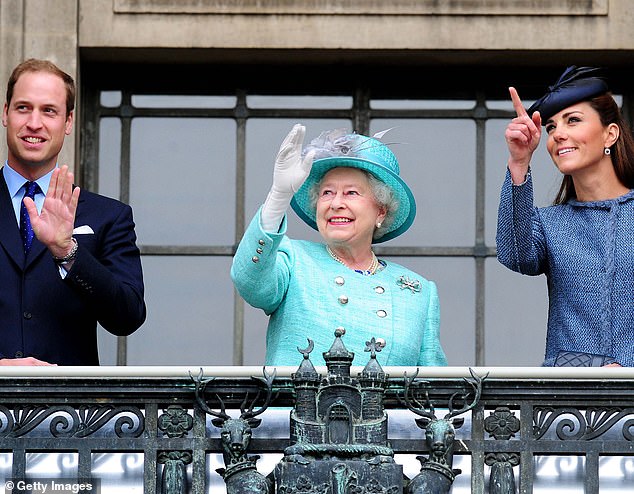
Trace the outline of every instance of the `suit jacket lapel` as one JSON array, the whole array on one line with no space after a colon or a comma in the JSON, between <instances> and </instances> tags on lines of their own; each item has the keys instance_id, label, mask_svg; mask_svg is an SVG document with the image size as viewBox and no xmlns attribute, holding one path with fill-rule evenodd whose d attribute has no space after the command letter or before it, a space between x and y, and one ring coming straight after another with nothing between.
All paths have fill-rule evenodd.
<instances>
[{"instance_id":1,"label":"suit jacket lapel","mask_svg":"<svg viewBox=\"0 0 634 494\"><path fill-rule=\"evenodd\" d=\"M0 243L13 261L21 268L24 264L24 256L22 243L12 203L3 174L0 171Z\"/></svg>"},{"instance_id":2,"label":"suit jacket lapel","mask_svg":"<svg viewBox=\"0 0 634 494\"><path fill-rule=\"evenodd\" d=\"M45 246L35 237L34 238L31 247L27 256L26 257L25 269L27 269L36 259L40 257L45 250L47 250Z\"/></svg>"}]
</instances>

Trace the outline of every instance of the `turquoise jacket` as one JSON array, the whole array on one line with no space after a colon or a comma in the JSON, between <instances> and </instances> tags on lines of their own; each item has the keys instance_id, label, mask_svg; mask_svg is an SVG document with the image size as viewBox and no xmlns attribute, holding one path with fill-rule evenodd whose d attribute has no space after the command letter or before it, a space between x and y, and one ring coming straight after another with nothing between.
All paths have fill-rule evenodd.
<instances>
[{"instance_id":1,"label":"turquoise jacket","mask_svg":"<svg viewBox=\"0 0 634 494\"><path fill-rule=\"evenodd\" d=\"M247 303L262 310L270 316L266 341L266 365L299 365L302 359L298 349L308 347L308 338L314 341L315 347L310 360L316 365L324 365L322 353L328 351L333 341L335 328L342 327L346 330L343 340L348 350L356 354L352 365L366 365L369 355L365 354L366 344L372 337L385 339L386 346L377 356L380 363L387 366L448 365L439 340L439 303L436 284L395 263L385 262L385 266L372 276L363 276L335 261L328 253L324 244L290 239L286 236L286 218L279 233L264 232L260 226L259 211L247 229L234 257L231 275L237 290Z\"/></svg>"}]
</instances>

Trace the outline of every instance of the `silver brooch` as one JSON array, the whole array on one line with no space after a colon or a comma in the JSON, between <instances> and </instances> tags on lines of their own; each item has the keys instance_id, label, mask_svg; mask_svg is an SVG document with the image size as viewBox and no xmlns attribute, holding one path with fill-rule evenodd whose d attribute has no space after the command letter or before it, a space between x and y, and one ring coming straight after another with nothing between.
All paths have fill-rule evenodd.
<instances>
[{"instance_id":1,"label":"silver brooch","mask_svg":"<svg viewBox=\"0 0 634 494\"><path fill-rule=\"evenodd\" d=\"M401 289L401 290L405 289L409 289L413 292L421 292L421 285L420 281L415 279L413 280L409 279L407 276L403 275L397 280L397 284Z\"/></svg>"}]
</instances>

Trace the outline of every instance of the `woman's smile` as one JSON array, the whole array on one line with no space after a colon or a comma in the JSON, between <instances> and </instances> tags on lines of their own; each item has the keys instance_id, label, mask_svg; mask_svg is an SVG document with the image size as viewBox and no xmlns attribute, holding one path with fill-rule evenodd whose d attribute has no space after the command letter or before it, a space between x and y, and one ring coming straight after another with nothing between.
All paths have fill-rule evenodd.
<instances>
[{"instance_id":1,"label":"woman's smile","mask_svg":"<svg viewBox=\"0 0 634 494\"><path fill-rule=\"evenodd\" d=\"M320 233L328 244L342 244L352 246L357 246L365 250L369 249L377 222L382 220L384 215L373 194L367 175L360 169L344 167L337 167L327 172L324 176L320 186L316 209L317 225Z\"/></svg>"}]
</instances>

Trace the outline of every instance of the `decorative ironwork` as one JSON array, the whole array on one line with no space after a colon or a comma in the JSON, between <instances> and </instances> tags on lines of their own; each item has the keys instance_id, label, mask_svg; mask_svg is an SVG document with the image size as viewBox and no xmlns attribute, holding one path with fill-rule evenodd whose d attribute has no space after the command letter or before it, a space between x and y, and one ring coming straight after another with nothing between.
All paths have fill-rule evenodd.
<instances>
[{"instance_id":1,"label":"decorative ironwork","mask_svg":"<svg viewBox=\"0 0 634 494\"><path fill-rule=\"evenodd\" d=\"M211 422L222 429L223 456L226 468L216 470L223 476L228 494L253 493L377 494L420 494L432 492L438 494L448 492L458 471L451 468L455 427L459 427L464 419L456 417L476 407L480 398L483 379L471 371L471 379L464 379L468 387L462 392L451 395L447 404L449 411L443 419L436 418L427 388L424 392L425 401L421 402L411 388L419 372L409 379L405 373L403 403L420 417L415 423L426 432L427 445L431 452L429 458L420 457L421 471L411 481L404 476L402 466L394 461L394 453L387 439L387 414L384 408L384 399L389 377L377 361L377 355L385 344L373 338L366 343L365 351L370 353L369 361L357 378L350 375L354 354L348 351L342 340L346 330L338 327L332 347L323 354L327 369L327 376L319 375L309 358L315 344L309 339L307 349L298 349L303 358L297 372L291 376L296 394L295 405L290 414L290 433L291 445L284 450L284 456L268 478L257 472L255 465L258 457L249 457L246 452L251 440L251 428L259 425L261 420L253 418L269 406L275 374L269 375L264 368L264 379L259 378L267 387L267 397L263 406L253 412L253 404L246 409L246 397L241 406L242 413L239 419L232 419L225 411L225 404L219 396L220 412L209 407L204 397L205 386L212 380L203 380L202 371L194 381L196 400L202 410L215 417Z\"/></svg>"},{"instance_id":2,"label":"decorative ironwork","mask_svg":"<svg viewBox=\"0 0 634 494\"><path fill-rule=\"evenodd\" d=\"M499 453L488 453L485 457L485 464L491 466L491 472L489 480L489 494L514 494L516 491L513 467L519 465L520 461L520 456L516 453L511 453L501 452ZM503 406L495 409L484 421L484 430L499 441L505 441L515 436L520 429L520 421L509 407Z\"/></svg>"},{"instance_id":3,"label":"decorative ironwork","mask_svg":"<svg viewBox=\"0 0 634 494\"><path fill-rule=\"evenodd\" d=\"M514 436L520 429L520 421L508 407L498 407L490 416L485 419L484 424L485 431L498 440L507 440Z\"/></svg>"},{"instance_id":4,"label":"decorative ironwork","mask_svg":"<svg viewBox=\"0 0 634 494\"><path fill-rule=\"evenodd\" d=\"M274 470L276 492L287 494L303 492L326 494L368 493L385 494L403 493L403 467L394 461L394 453L387 440L387 415L384 410L383 399L389 377L383 370L376 359L384 344L374 338L367 342L365 351L370 353L370 359L361 373L356 378L349 375L354 353L348 351L342 341L345 330L338 327L332 347L323 354L327 369L327 376L319 375L308 357L314 346L310 338L307 350L299 350L304 357L296 373L291 376L297 397L295 406L290 415L290 435L292 444L284 450L284 456Z\"/></svg>"},{"instance_id":5,"label":"decorative ironwork","mask_svg":"<svg viewBox=\"0 0 634 494\"><path fill-rule=\"evenodd\" d=\"M583 413L581 408L563 407L559 408L551 407L535 407L533 414L534 427L533 432L536 439L541 439L550 429L552 425L556 422L556 433L558 438L562 440L582 440L587 441L599 438L610 430L623 419L634 414L634 408L605 407L601 408L589 407ZM634 437L631 431L634 426L634 416L622 425L621 434L624 439L632 441Z\"/></svg>"},{"instance_id":6,"label":"decorative ironwork","mask_svg":"<svg viewBox=\"0 0 634 494\"><path fill-rule=\"evenodd\" d=\"M163 465L162 477L162 494L187 494L187 484L186 465L192 462L192 455L191 451L160 451L157 459L158 463ZM158 418L157 428L170 438L181 438L186 436L193 426L193 419L182 406L176 405L169 405Z\"/></svg>"},{"instance_id":7,"label":"decorative ironwork","mask_svg":"<svg viewBox=\"0 0 634 494\"><path fill-rule=\"evenodd\" d=\"M329 484L325 482L318 482L314 484L312 479L302 474L294 482L289 480L288 484L280 486L278 490L278 494L321 494L327 492L330 488Z\"/></svg>"},{"instance_id":8,"label":"decorative ironwork","mask_svg":"<svg viewBox=\"0 0 634 494\"><path fill-rule=\"evenodd\" d=\"M491 471L489 483L489 494L515 494L516 490L513 467L520 464L520 458L519 454L513 453L490 453L485 456L485 463L491 467Z\"/></svg>"},{"instance_id":9,"label":"decorative ironwork","mask_svg":"<svg viewBox=\"0 0 634 494\"><path fill-rule=\"evenodd\" d=\"M162 494L185 494L188 492L187 487L186 465L192 462L192 453L188 451L165 451L158 454L158 463L163 465L162 480Z\"/></svg>"},{"instance_id":10,"label":"decorative ironwork","mask_svg":"<svg viewBox=\"0 0 634 494\"><path fill-rule=\"evenodd\" d=\"M171 438L178 437L184 437L193 428L193 419L182 406L175 405L170 405L158 419L158 428L166 435Z\"/></svg>"},{"instance_id":11,"label":"decorative ironwork","mask_svg":"<svg viewBox=\"0 0 634 494\"><path fill-rule=\"evenodd\" d=\"M226 484L228 494L264 494L272 492L272 482L257 471L256 465L259 455L248 455L247 451L252 437L252 428L258 427L262 421L257 416L264 412L271 402L272 392L272 385L276 375L275 369L270 375L263 367L264 378L252 377L264 383L267 391L265 403L258 409L254 410L260 391L249 405L247 393L240 407L241 413L240 417L236 419L227 414L225 404L220 396L216 394L220 407L220 411L216 411L209 407L204 397L206 385L214 379L203 380L203 373L202 368L198 377L194 379L195 387L196 402L204 412L217 418L212 419L212 424L221 429L221 438L223 450L223 459L226 467L216 470L223 478Z\"/></svg>"},{"instance_id":12,"label":"decorative ironwork","mask_svg":"<svg viewBox=\"0 0 634 494\"><path fill-rule=\"evenodd\" d=\"M82 405L77 408L67 405L36 405L16 406L12 411L5 406L0 405L0 437L23 437L35 430L48 419L50 419L49 431L52 437L88 437L103 428L115 417L119 416L114 424L114 431L117 437L139 437L144 431L144 416L139 408L130 406L97 405L91 406Z\"/></svg>"},{"instance_id":13,"label":"decorative ironwork","mask_svg":"<svg viewBox=\"0 0 634 494\"><path fill-rule=\"evenodd\" d=\"M473 409L478 403L481 397L483 380L487 377L479 377L470 369L472 379L464 379L468 387L462 394L456 393L450 396L448 403L448 413L442 418L436 417L434 406L429 397L429 383L424 381L418 382L424 387L415 391L412 385L418 375L419 370L410 378L404 372L404 391L401 401L410 410L421 417L415 420L417 426L426 431L426 442L431 452L428 458L416 456L421 463L421 469L418 475L408 484L407 494L422 494L432 492L436 494L448 493L455 478L462 471L452 468L455 430L463 425L465 419L456 417ZM464 406L457 408L455 401L459 396Z\"/></svg>"},{"instance_id":14,"label":"decorative ironwork","mask_svg":"<svg viewBox=\"0 0 634 494\"><path fill-rule=\"evenodd\" d=\"M192 378L167 369L166 375L111 375L107 367L91 377L48 375L0 375L0 469L16 479L26 479L33 470L53 478L74 472L82 478L101 478L102 474L147 493L181 494L187 478L187 492L216 492L228 485L220 475L208 475L217 453L227 453L217 430L209 430L209 414L200 411ZM285 465L299 475L283 480L282 471L263 472L257 476L268 494L323 494L347 486L349 494L384 492L411 494L416 484L400 475L398 481L389 476L400 457L404 466L419 459L428 467L434 452L417 426L403 402L406 381L400 368L386 372L378 364L382 354L371 350L365 372L350 376L345 353L331 347L329 373L312 366L310 348L297 360L302 362L292 375L278 375L271 382L273 393L269 395L265 379L240 376L240 369L232 376L205 369L207 382L202 395L209 407L219 412L221 401L232 416L251 410L262 422L242 446L251 463L245 462L246 470L255 465L258 455L283 453ZM477 406L464 415L465 426L455 429L451 469L463 468L459 478L475 492L502 494L531 491L538 485L551 493L560 491L571 467L580 470L574 481L576 491L601 492L618 485L626 489L632 482L634 419L634 377L624 373L567 379L530 376L505 375L503 370L496 370L497 377L488 377ZM408 377L411 393L421 406L429 399L439 417L445 414L448 403L455 413L473 400L473 392L464 400L463 395L473 389L463 381L461 371L448 369L448 377ZM355 434L378 431L379 443L358 441ZM350 383L350 390L338 397L329 386ZM382 428L384 414L393 423L384 437ZM332 464L317 473L310 470L331 460ZM386 476L373 474L385 468ZM288 429L279 433L280 422ZM290 425L291 413L297 420ZM233 478L244 478L240 471Z\"/></svg>"}]
</instances>

